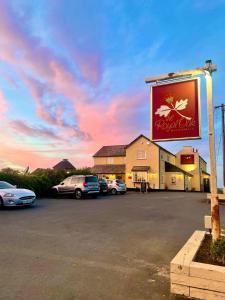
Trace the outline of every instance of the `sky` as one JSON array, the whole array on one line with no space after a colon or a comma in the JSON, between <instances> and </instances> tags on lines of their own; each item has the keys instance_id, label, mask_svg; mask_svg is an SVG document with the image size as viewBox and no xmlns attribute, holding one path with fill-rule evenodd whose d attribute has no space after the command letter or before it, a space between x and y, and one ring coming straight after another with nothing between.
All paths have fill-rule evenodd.
<instances>
[{"instance_id":1,"label":"sky","mask_svg":"<svg viewBox=\"0 0 225 300\"><path fill-rule=\"evenodd\" d=\"M214 105L225 103L224 91L225 69L225 0L206 1L202 0L189 1L135 0L114 1L110 0L40 0L36 1L26 0L0 0L0 113L1 117L0 128L1 132L0 167L25 168L29 165L30 169L53 167L60 159L67 158L77 167L93 166L92 156L102 145L127 144L141 134L150 135L150 111L149 88L144 81L145 77L203 66L206 59L212 59L219 69L213 76ZM202 156L208 161L207 121L205 90L205 79L201 78L202 139L195 141L163 142L162 146L176 154L184 144L197 148ZM219 186L222 184L221 135L220 112L216 111L215 118L217 166Z\"/></svg>"}]
</instances>

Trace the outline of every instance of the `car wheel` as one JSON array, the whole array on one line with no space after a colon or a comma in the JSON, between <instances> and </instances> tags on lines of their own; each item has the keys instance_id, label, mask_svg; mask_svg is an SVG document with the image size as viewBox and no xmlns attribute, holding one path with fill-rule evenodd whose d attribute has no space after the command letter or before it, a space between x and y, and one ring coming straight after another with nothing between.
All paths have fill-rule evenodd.
<instances>
[{"instance_id":1,"label":"car wheel","mask_svg":"<svg viewBox=\"0 0 225 300\"><path fill-rule=\"evenodd\" d=\"M77 189L75 192L75 199L79 200L80 198L81 200L82 194L82 193L80 189Z\"/></svg>"},{"instance_id":2,"label":"car wheel","mask_svg":"<svg viewBox=\"0 0 225 300\"><path fill-rule=\"evenodd\" d=\"M112 194L115 195L117 194L117 191L114 187L111 191Z\"/></svg>"},{"instance_id":3,"label":"car wheel","mask_svg":"<svg viewBox=\"0 0 225 300\"><path fill-rule=\"evenodd\" d=\"M57 198L58 196L58 190L57 189L53 189L52 194L54 198Z\"/></svg>"},{"instance_id":4,"label":"car wheel","mask_svg":"<svg viewBox=\"0 0 225 300\"><path fill-rule=\"evenodd\" d=\"M2 198L0 198L0 208L3 208L4 207L4 203Z\"/></svg>"}]
</instances>

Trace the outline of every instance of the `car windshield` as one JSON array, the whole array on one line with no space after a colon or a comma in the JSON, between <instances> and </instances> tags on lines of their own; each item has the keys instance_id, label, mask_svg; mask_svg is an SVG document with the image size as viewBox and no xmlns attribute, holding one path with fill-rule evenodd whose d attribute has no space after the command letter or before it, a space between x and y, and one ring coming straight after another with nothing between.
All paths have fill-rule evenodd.
<instances>
[{"instance_id":1,"label":"car windshield","mask_svg":"<svg viewBox=\"0 0 225 300\"><path fill-rule=\"evenodd\" d=\"M102 183L106 183L108 182L104 179L99 179L99 182Z\"/></svg>"},{"instance_id":2,"label":"car windshield","mask_svg":"<svg viewBox=\"0 0 225 300\"><path fill-rule=\"evenodd\" d=\"M16 188L14 186L6 182L2 181L0 181L0 189L5 189Z\"/></svg>"},{"instance_id":3,"label":"car windshield","mask_svg":"<svg viewBox=\"0 0 225 300\"><path fill-rule=\"evenodd\" d=\"M117 178L116 183L120 184L124 184L124 182L122 180L118 179Z\"/></svg>"},{"instance_id":4,"label":"car windshield","mask_svg":"<svg viewBox=\"0 0 225 300\"><path fill-rule=\"evenodd\" d=\"M98 182L98 180L96 176L88 176L85 178L85 182Z\"/></svg>"}]
</instances>

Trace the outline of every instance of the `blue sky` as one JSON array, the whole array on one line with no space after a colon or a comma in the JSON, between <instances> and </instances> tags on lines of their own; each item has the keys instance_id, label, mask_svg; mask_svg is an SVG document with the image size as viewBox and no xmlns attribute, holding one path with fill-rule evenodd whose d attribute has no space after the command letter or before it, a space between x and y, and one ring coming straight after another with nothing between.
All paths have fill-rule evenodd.
<instances>
[{"instance_id":1,"label":"blue sky","mask_svg":"<svg viewBox=\"0 0 225 300\"><path fill-rule=\"evenodd\" d=\"M30 166L32 170L37 167L51 167L62 158L68 158L77 166L92 165L92 155L101 146L107 144L123 144L129 142L141 133L149 136L149 88L144 81L144 77L158 74L203 66L206 59L211 59L217 64L218 70L213 77L214 105L224 102L225 51L225 1L221 0L210 2L201 0L193 1L116 1L41 0L37 1L19 0L12 1L0 0L0 104L2 141L0 167L10 166L19 167ZM208 161L207 126L204 77L201 84L202 120L202 140L162 143L163 147L175 152L185 145L191 145L199 150L203 157ZM219 155L218 163L219 185L222 185L221 172L221 152L218 148L220 137L220 114L216 111L215 122L217 143L216 151Z\"/></svg>"}]
</instances>

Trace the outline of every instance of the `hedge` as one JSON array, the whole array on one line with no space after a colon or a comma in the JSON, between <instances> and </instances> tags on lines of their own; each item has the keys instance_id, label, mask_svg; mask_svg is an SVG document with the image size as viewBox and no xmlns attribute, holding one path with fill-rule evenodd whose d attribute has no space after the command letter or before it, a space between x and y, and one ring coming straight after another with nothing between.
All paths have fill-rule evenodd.
<instances>
[{"instance_id":1,"label":"hedge","mask_svg":"<svg viewBox=\"0 0 225 300\"><path fill-rule=\"evenodd\" d=\"M0 171L0 181L6 181L11 184L15 185L19 188L24 188L32 190L36 193L36 195L40 197L47 196L51 195L51 188L55 185L59 184L62 181L67 177L73 175L84 175L91 174L91 170L88 168L82 168L84 169L79 169L69 172L69 173L64 170L60 171L56 171L51 169L38 169L30 174L20 174L16 171L9 169Z\"/></svg>"}]
</instances>

